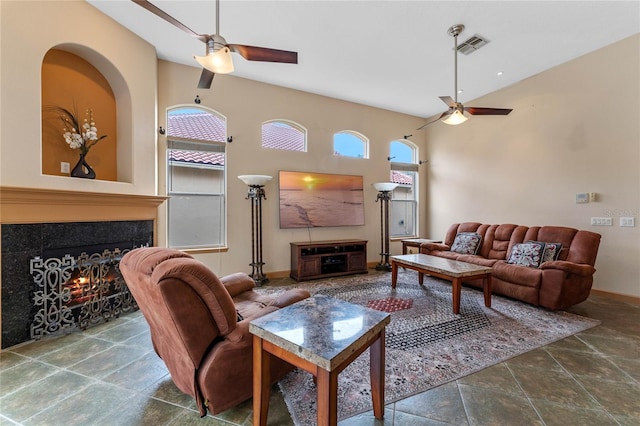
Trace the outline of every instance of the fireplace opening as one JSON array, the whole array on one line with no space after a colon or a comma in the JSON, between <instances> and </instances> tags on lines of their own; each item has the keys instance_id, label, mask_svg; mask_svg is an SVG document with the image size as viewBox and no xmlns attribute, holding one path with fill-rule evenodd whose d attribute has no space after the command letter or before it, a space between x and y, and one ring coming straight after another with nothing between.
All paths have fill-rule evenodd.
<instances>
[{"instance_id":1,"label":"fireplace opening","mask_svg":"<svg viewBox=\"0 0 640 426\"><path fill-rule=\"evenodd\" d=\"M119 261L125 253L133 248L153 245L153 231L154 225L152 220L132 221L81 222L65 223L17 224L2 224L2 349L45 336L80 331L136 310L137 306L120 274Z\"/></svg>"}]
</instances>

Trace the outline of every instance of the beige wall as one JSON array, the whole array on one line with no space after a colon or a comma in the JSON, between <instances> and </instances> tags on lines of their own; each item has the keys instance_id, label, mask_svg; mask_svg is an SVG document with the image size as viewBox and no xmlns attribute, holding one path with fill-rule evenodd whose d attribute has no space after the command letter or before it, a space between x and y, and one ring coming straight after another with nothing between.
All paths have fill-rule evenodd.
<instances>
[{"instance_id":1,"label":"beige wall","mask_svg":"<svg viewBox=\"0 0 640 426\"><path fill-rule=\"evenodd\" d=\"M158 102L159 125L166 128L166 110L177 105L192 105L197 94L201 100L200 106L216 110L227 118L228 134L234 140L227 147L228 252L196 255L218 272L251 271L251 233L250 202L246 200L247 186L236 177L243 174L267 174L275 178L265 186L267 199L263 204L263 229L265 272L281 272L290 270L290 242L301 241L316 240L355 238L368 239L368 262L377 262L380 257L380 235L379 204L375 202L377 192L371 185L376 182L389 180L390 166L388 161L389 143L416 129L423 121L419 118L226 75L216 75L211 90L200 90L196 88L201 69L159 60L158 72L159 82ZM304 171L364 175L365 197L365 225L352 227L297 229L280 229L278 217L278 191L277 174L279 170ZM261 123L273 119L285 119L295 121L308 130L308 152L304 153L261 148ZM354 130L370 138L370 158L366 160L333 156L333 134L342 130ZM164 156L159 159L160 193L165 194L165 175ZM160 152L166 147L166 137L159 137ZM426 218L426 203L422 203L420 218ZM395 254L402 251L398 242L393 247ZM274 73L281 66L289 65L274 64ZM419 139L411 138L420 145Z\"/></svg>"},{"instance_id":2,"label":"beige wall","mask_svg":"<svg viewBox=\"0 0 640 426\"><path fill-rule=\"evenodd\" d=\"M388 143L422 125L422 119L229 76L216 76L212 90L196 90L200 69L155 60L155 49L84 2L1 2L0 7L1 62L0 67L0 186L131 194L163 194L164 166L158 167L156 146L163 148L166 141L156 136L158 124L166 128L166 107L191 103L198 93L204 105L226 114L234 142L228 146L228 252L198 256L220 274L250 269L250 213L245 186L236 175L251 173L274 175L281 169L359 174L365 176L366 225L362 227L311 229L311 239L360 238L369 239L369 262L379 260L379 209L371 183L389 180ZM422 150L418 158L430 160L420 168L420 236L441 238L451 222L471 219L491 223L545 224L564 225L601 232L603 239L597 265L595 288L640 297L640 139L639 36L635 36L468 104L515 108L509 117L477 117L458 127L435 124L411 138ZM114 91L118 108L118 182L82 180L41 174L40 75L43 56L53 46L66 49L85 58L105 75ZM266 272L289 270L289 242L309 240L307 229L283 230L278 228L276 180L266 185L267 197L264 214ZM309 129L309 153L287 153L260 148L260 123L277 117L296 121ZM345 129L358 131L371 139L371 159L363 160L332 156L332 133ZM574 199L577 192L597 192L601 198L595 203L576 205ZM614 227L590 227L590 216L614 216ZM619 215L636 216L636 228L618 227ZM392 252L399 253L399 243L393 243ZM158 242L164 244L165 235L159 235Z\"/></svg>"},{"instance_id":3,"label":"beige wall","mask_svg":"<svg viewBox=\"0 0 640 426\"><path fill-rule=\"evenodd\" d=\"M636 35L467 104L471 106L507 107L515 109L508 117L474 117L462 125L453 127L438 123L426 128L426 153L430 163L428 173L429 216L428 227L430 236L441 238L450 224L459 221L477 221L487 223L513 223L525 225L561 225L590 230L603 235L597 261L594 288L634 296L640 295L640 36ZM599 201L586 204L575 204L575 193L597 192ZM590 226L590 217L613 217L613 227ZM624 228L619 226L619 216L635 216L636 228Z\"/></svg>"},{"instance_id":4,"label":"beige wall","mask_svg":"<svg viewBox=\"0 0 640 426\"><path fill-rule=\"evenodd\" d=\"M2 89L0 96L0 185L6 186L116 193L154 195L156 191L156 172L154 159L156 155L156 55L153 47L83 1L0 1L0 46L1 50L0 79ZM41 101L41 72L44 55L53 47L71 52L85 59L105 76L114 92L117 111L118 132L116 136L118 161L117 182L102 180L95 181L42 174L41 125L42 108Z\"/></svg>"}]
</instances>

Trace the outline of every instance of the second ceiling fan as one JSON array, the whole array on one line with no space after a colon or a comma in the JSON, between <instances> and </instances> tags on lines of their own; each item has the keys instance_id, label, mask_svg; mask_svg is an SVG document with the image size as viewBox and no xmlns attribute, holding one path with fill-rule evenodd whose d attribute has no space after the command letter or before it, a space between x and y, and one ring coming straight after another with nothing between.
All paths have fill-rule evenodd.
<instances>
[{"instance_id":1,"label":"second ceiling fan","mask_svg":"<svg viewBox=\"0 0 640 426\"><path fill-rule=\"evenodd\" d=\"M200 40L206 44L206 55L202 57L198 56L193 57L204 67L197 88L210 89L215 73L225 74L233 72L234 68L231 56L231 52L239 53L244 58L251 61L257 61L298 64L297 52L237 44L228 44L224 38L219 33L219 0L215 0L216 8L216 21L215 34L198 34L182 23L147 0L132 0L133 2L192 36Z\"/></svg>"},{"instance_id":2,"label":"second ceiling fan","mask_svg":"<svg viewBox=\"0 0 640 426\"><path fill-rule=\"evenodd\" d=\"M416 130L420 130L429 125L440 120L447 124L453 125L460 124L469 119L463 114L466 112L472 115L508 115L513 109L477 107L465 107L457 101L458 88L457 81L457 61L458 49L457 38L459 34L463 32L465 26L461 24L457 24L448 29L448 34L454 38L454 98L447 96L442 96L438 97L450 108L435 119L427 122Z\"/></svg>"}]
</instances>

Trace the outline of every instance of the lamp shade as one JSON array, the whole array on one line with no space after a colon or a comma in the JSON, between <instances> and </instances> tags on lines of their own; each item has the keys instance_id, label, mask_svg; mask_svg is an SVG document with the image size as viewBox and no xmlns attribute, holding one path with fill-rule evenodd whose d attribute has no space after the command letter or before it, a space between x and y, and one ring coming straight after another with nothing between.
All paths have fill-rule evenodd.
<instances>
[{"instance_id":1,"label":"lamp shade","mask_svg":"<svg viewBox=\"0 0 640 426\"><path fill-rule=\"evenodd\" d=\"M206 56L194 56L194 58L201 66L214 73L221 74L227 74L233 72L234 68L230 49L225 46L216 51L209 50Z\"/></svg>"},{"instance_id":2,"label":"lamp shade","mask_svg":"<svg viewBox=\"0 0 640 426\"><path fill-rule=\"evenodd\" d=\"M258 186L262 186L272 179L272 176L264 175L239 175L238 178L248 185Z\"/></svg>"},{"instance_id":3,"label":"lamp shade","mask_svg":"<svg viewBox=\"0 0 640 426\"><path fill-rule=\"evenodd\" d=\"M379 183L375 183L373 184L374 188L378 191L384 192L385 191L392 191L399 185L398 183L386 182L381 182Z\"/></svg>"},{"instance_id":4,"label":"lamp shade","mask_svg":"<svg viewBox=\"0 0 640 426\"><path fill-rule=\"evenodd\" d=\"M468 118L464 116L464 115L461 110L456 108L454 112L447 117L446 119L442 120L445 124L451 125L455 125L460 124L466 121Z\"/></svg>"}]
</instances>

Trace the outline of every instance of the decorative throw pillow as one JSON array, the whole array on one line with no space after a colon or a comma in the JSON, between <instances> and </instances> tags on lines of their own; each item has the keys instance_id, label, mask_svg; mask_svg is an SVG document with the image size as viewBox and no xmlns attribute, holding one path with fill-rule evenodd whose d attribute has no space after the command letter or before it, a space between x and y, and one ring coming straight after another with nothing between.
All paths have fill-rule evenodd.
<instances>
[{"instance_id":1,"label":"decorative throw pillow","mask_svg":"<svg viewBox=\"0 0 640 426\"><path fill-rule=\"evenodd\" d=\"M558 260L562 247L562 243L544 243L545 245L544 251L542 257L541 264L548 261ZM526 241L529 242L538 242L536 241Z\"/></svg>"},{"instance_id":2,"label":"decorative throw pillow","mask_svg":"<svg viewBox=\"0 0 640 426\"><path fill-rule=\"evenodd\" d=\"M462 232L457 234L452 245L450 250L457 253L462 254L468 254L475 255L479 249L480 246L481 236L480 234L471 232Z\"/></svg>"},{"instance_id":3,"label":"decorative throw pillow","mask_svg":"<svg viewBox=\"0 0 640 426\"><path fill-rule=\"evenodd\" d=\"M542 258L544 251L545 243L539 242L529 242L523 243L515 244L507 261L507 263L520 265L537 268L541 263Z\"/></svg>"}]
</instances>

